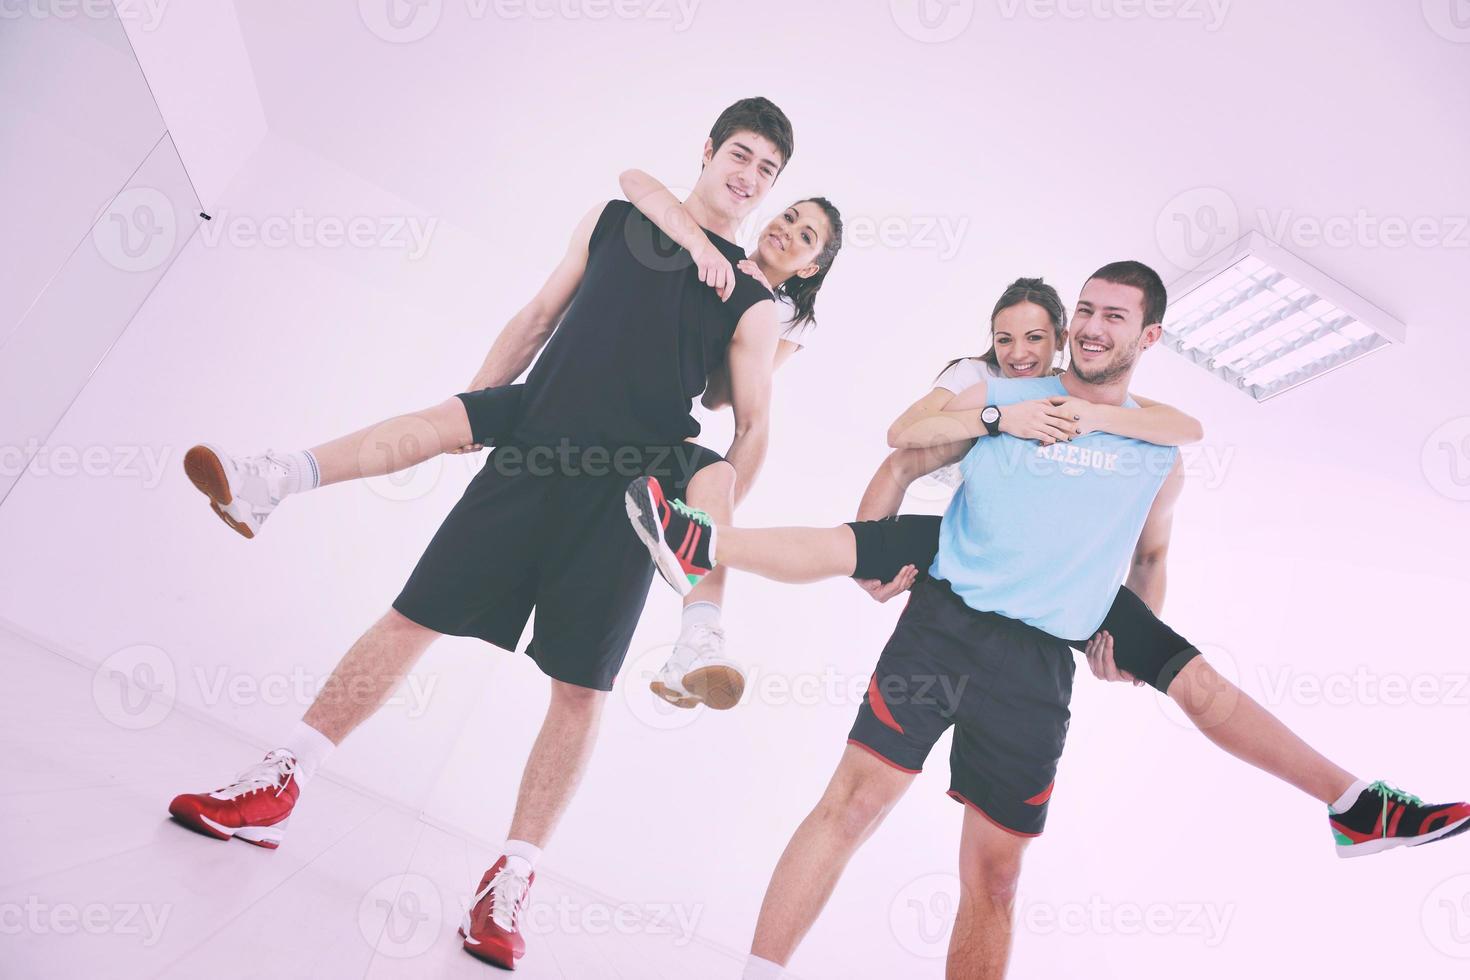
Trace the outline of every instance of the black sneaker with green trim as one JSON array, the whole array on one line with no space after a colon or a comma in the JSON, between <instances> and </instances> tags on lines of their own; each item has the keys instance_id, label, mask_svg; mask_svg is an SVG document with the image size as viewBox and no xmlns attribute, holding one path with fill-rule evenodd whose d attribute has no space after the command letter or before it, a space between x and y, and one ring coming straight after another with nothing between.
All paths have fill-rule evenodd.
<instances>
[{"instance_id":1,"label":"black sneaker with green trim","mask_svg":"<svg viewBox=\"0 0 1470 980\"><path fill-rule=\"evenodd\" d=\"M648 549L656 566L666 581L682 595L687 595L714 567L715 528L708 514L679 500L667 501L657 479L649 475L632 480L625 493L625 508L633 528Z\"/></svg>"},{"instance_id":2,"label":"black sneaker with green trim","mask_svg":"<svg viewBox=\"0 0 1470 980\"><path fill-rule=\"evenodd\" d=\"M1336 843L1337 856L1344 858L1376 853L1399 846L1416 846L1453 836L1470 829L1470 803L1426 804L1418 798L1378 781L1363 790L1351 807L1341 813L1329 810L1329 819Z\"/></svg>"}]
</instances>

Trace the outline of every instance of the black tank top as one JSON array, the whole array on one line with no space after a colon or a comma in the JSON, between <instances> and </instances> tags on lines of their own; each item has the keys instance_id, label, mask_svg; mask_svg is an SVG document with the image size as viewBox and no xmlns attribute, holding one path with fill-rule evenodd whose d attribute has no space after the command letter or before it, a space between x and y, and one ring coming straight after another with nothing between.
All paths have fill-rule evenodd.
<instances>
[{"instance_id":1,"label":"black tank top","mask_svg":"<svg viewBox=\"0 0 1470 980\"><path fill-rule=\"evenodd\" d=\"M740 317L755 303L773 298L770 292L740 270L731 300L722 303L716 291L700 282L690 254L675 244L628 201L608 202L591 234L585 275L567 312L527 376L523 415L513 440L524 445L628 446L645 447L673 446L700 433L691 411L694 399L704 391L709 374L722 363ZM746 257L738 246L708 231L709 240L734 264Z\"/></svg>"}]
</instances>

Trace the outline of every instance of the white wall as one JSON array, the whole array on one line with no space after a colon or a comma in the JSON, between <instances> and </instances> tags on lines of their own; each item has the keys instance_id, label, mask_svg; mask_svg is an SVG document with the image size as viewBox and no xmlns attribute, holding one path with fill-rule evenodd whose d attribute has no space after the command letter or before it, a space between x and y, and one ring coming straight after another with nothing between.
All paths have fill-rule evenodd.
<instances>
[{"instance_id":1,"label":"white wall","mask_svg":"<svg viewBox=\"0 0 1470 980\"><path fill-rule=\"evenodd\" d=\"M82 241L99 212L123 186L164 134L165 127L117 20L109 18L9 17L0 36L0 88L11 93L28 92L30 97L10 99L0 158L0 195L13 228L27 228L27 234L7 234L0 245L0 346L7 341L34 300Z\"/></svg>"},{"instance_id":2,"label":"white wall","mask_svg":"<svg viewBox=\"0 0 1470 980\"><path fill-rule=\"evenodd\" d=\"M0 202L12 231L0 247L0 502L23 472L35 462L49 433L180 250L197 222L198 202L123 29L110 6L41 5L6 11L0 42L0 89L29 96L15 101L0 154Z\"/></svg>"},{"instance_id":3,"label":"white wall","mask_svg":"<svg viewBox=\"0 0 1470 980\"><path fill-rule=\"evenodd\" d=\"M115 4L137 58L146 73L161 112L188 165L201 202L210 211L247 158L268 132L268 124L257 92L257 82L232 0L193 0L186 4L165 0L116 0Z\"/></svg>"}]
</instances>

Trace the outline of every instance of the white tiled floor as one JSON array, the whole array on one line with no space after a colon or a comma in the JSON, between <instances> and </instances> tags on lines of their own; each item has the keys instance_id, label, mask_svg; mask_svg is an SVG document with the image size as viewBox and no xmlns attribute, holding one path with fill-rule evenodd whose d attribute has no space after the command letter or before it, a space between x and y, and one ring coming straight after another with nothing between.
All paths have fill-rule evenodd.
<instances>
[{"instance_id":1,"label":"white tiled floor","mask_svg":"<svg viewBox=\"0 0 1470 980\"><path fill-rule=\"evenodd\" d=\"M430 825L415 815L319 776L311 786L312 800L293 819L286 844L276 851L204 838L169 821L166 804L176 792L218 784L261 750L224 730L176 711L155 727L132 732L108 722L92 700L92 671L0 628L0 654L9 688L0 722L0 977L217 978L450 977L499 976L498 971L464 954L454 932L466 898L495 856L486 843ZM617 902L571 883L539 876L528 921L529 951L516 975L532 978L734 979L741 972L736 957L670 930L616 928Z\"/></svg>"}]
</instances>

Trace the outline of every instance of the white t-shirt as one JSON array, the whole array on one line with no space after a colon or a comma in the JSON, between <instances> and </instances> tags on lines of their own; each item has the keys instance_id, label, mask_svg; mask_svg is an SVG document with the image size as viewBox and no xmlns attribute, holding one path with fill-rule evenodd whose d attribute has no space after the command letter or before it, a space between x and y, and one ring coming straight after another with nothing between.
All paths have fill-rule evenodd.
<instances>
[{"instance_id":1,"label":"white t-shirt","mask_svg":"<svg viewBox=\"0 0 1470 980\"><path fill-rule=\"evenodd\" d=\"M943 388L957 394L983 380L1002 377L1001 373L984 360L972 357L963 359L950 366L933 383L933 388Z\"/></svg>"},{"instance_id":2,"label":"white t-shirt","mask_svg":"<svg viewBox=\"0 0 1470 980\"><path fill-rule=\"evenodd\" d=\"M1002 377L1002 373L981 358L964 358L948 368L933 382L933 388L941 388L958 394L983 380ZM962 479L958 463L951 463L928 474L929 478L953 490L960 486Z\"/></svg>"}]
</instances>

